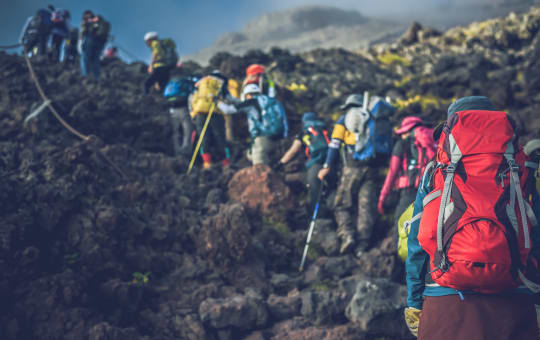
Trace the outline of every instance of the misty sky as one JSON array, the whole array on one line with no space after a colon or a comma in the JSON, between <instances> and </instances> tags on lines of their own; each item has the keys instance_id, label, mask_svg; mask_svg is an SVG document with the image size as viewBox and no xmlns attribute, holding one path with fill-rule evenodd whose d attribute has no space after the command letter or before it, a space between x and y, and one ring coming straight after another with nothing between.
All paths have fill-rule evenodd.
<instances>
[{"instance_id":1,"label":"misty sky","mask_svg":"<svg viewBox=\"0 0 540 340\"><path fill-rule=\"evenodd\" d=\"M405 12L409 13L446 3L453 0L285 0L96 0L90 1L68 0L2 0L0 4L0 19L2 23L0 34L0 45L8 45L17 43L21 29L27 17L33 15L37 9L45 6L50 3L57 7L70 10L72 17L72 23L78 26L83 10L88 9L104 16L112 25L111 35L115 36L117 45L129 51L141 59L148 60L150 54L143 40L144 33L151 30L157 31L161 37L171 37L176 41L181 55L190 54L210 45L223 33L240 30L250 20L266 12L309 4L323 4L347 8L355 8L368 15L399 15ZM127 55L121 54L125 59L130 60Z\"/></svg>"}]
</instances>

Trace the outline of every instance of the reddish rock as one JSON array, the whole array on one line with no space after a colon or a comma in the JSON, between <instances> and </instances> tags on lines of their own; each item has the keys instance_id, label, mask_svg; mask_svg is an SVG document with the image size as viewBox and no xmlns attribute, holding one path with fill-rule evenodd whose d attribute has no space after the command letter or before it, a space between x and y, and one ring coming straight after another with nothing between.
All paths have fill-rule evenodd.
<instances>
[{"instance_id":1,"label":"reddish rock","mask_svg":"<svg viewBox=\"0 0 540 340\"><path fill-rule=\"evenodd\" d=\"M286 185L278 173L273 172L267 165L256 165L251 167L245 168L237 172L229 183L228 188L228 194L231 199L242 203L247 210L252 213L261 213L278 221L282 221L289 210L293 209L293 201L290 189Z\"/></svg>"}]
</instances>

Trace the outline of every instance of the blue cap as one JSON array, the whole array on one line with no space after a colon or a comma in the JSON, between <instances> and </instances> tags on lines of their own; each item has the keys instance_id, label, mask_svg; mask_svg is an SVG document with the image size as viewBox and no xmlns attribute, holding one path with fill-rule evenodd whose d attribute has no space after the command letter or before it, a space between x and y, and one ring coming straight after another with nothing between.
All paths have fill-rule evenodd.
<instances>
[{"instance_id":1,"label":"blue cap","mask_svg":"<svg viewBox=\"0 0 540 340\"><path fill-rule=\"evenodd\" d=\"M459 99L452 103L449 107L447 116L448 118L455 113L467 110L480 110L495 111L496 109L492 102L487 97L483 96L469 96L467 97L463 97Z\"/></svg>"}]
</instances>

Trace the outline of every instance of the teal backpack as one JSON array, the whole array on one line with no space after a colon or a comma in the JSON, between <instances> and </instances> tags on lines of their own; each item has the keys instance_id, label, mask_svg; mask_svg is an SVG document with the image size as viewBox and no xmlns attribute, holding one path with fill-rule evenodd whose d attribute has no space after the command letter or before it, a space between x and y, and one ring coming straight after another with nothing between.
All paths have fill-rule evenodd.
<instances>
[{"instance_id":1,"label":"teal backpack","mask_svg":"<svg viewBox=\"0 0 540 340\"><path fill-rule=\"evenodd\" d=\"M306 146L306 156L308 160L306 164L307 169L316 163L323 163L326 156L330 140L328 136L328 132L326 129L326 125L321 121L316 119L314 114L309 112L304 114L302 121L303 125L303 136L302 141Z\"/></svg>"},{"instance_id":2,"label":"teal backpack","mask_svg":"<svg viewBox=\"0 0 540 340\"><path fill-rule=\"evenodd\" d=\"M258 95L256 98L259 105L261 117L260 121L259 130L262 134L264 136L272 138L281 138L285 136L286 132L286 120L285 111L281 103L274 98L269 97L265 95Z\"/></svg>"}]
</instances>

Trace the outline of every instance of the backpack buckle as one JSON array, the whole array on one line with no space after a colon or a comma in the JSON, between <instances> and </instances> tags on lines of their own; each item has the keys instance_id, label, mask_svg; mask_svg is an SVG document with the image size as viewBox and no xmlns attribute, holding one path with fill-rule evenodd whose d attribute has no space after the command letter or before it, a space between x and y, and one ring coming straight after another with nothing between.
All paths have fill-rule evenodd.
<instances>
[{"instance_id":1,"label":"backpack buckle","mask_svg":"<svg viewBox=\"0 0 540 340\"><path fill-rule=\"evenodd\" d=\"M509 159L508 162L510 170L510 171L514 172L518 172L519 171L519 167L516 163L514 159Z\"/></svg>"},{"instance_id":2,"label":"backpack buckle","mask_svg":"<svg viewBox=\"0 0 540 340\"><path fill-rule=\"evenodd\" d=\"M443 170L447 173L454 173L456 170L456 165L453 163L451 163Z\"/></svg>"}]
</instances>

